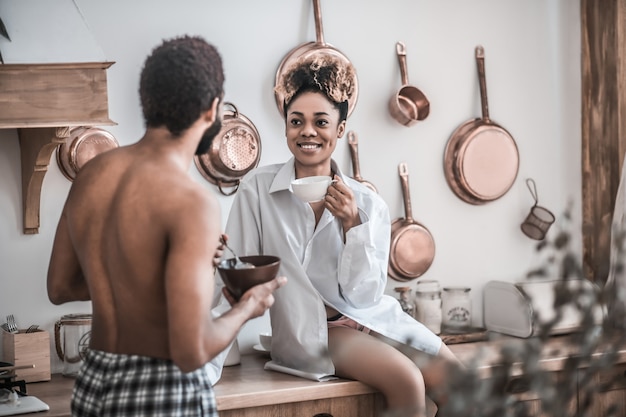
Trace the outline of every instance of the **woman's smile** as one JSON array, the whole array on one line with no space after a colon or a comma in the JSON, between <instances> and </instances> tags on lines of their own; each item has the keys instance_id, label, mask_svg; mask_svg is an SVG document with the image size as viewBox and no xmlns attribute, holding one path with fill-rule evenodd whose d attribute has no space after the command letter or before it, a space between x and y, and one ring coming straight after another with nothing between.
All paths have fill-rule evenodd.
<instances>
[{"instance_id":1,"label":"woman's smile","mask_svg":"<svg viewBox=\"0 0 626 417\"><path fill-rule=\"evenodd\" d=\"M286 135L288 146L295 159L297 176L326 175L330 172L330 164L331 156L336 146L338 138L342 137L345 127L345 122L339 122L339 110L323 94L316 92L305 92L295 98L289 105L286 122Z\"/></svg>"}]
</instances>

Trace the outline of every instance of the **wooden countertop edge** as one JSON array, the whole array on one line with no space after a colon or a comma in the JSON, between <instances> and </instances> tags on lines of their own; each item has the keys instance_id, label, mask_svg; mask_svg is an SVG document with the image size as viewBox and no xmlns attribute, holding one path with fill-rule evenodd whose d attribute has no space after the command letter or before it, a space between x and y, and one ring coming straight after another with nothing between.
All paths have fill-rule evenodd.
<instances>
[{"instance_id":1,"label":"wooden countertop edge","mask_svg":"<svg viewBox=\"0 0 626 417\"><path fill-rule=\"evenodd\" d=\"M300 386L282 387L273 387L272 384L267 384L267 389L244 393L239 392L229 394L225 393L221 393L218 385L215 386L215 391L218 411L264 406L273 405L280 403L291 403L368 394L376 393L376 390L358 381L338 380L332 381L319 382L309 381L312 383Z\"/></svg>"}]
</instances>

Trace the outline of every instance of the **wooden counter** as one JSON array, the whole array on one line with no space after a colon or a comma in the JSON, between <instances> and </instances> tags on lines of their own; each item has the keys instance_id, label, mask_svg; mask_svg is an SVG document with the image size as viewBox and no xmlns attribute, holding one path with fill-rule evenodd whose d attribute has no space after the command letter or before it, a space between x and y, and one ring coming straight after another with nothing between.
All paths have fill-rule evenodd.
<instances>
[{"instance_id":1,"label":"wooden counter","mask_svg":"<svg viewBox=\"0 0 626 417\"><path fill-rule=\"evenodd\" d=\"M316 382L281 373L263 370L263 365L270 357L257 353L250 355L243 355L241 365L224 368L223 376L215 387L218 409L222 417L294 416L311 416L320 412L315 410L326 409L333 415L366 417L377 415L375 410L380 410L382 406L382 396L371 388L359 382L341 379L327 382ZM486 379L501 362L500 354L502 347L520 347L529 341L525 339L492 335L492 340L487 341L450 345L451 350L468 366L474 366ZM51 406L49 412L37 413L43 417L54 417L69 416L69 403L74 380L54 374L50 382L31 383L27 385L28 394L36 396ZM558 336L550 339L542 348L539 361L542 369L556 372L562 370L568 357L577 354L577 347L572 336ZM626 364L626 348L621 348L618 353L615 363ZM595 355L603 355L604 351L601 347ZM279 414L276 407L282 407Z\"/></svg>"}]
</instances>

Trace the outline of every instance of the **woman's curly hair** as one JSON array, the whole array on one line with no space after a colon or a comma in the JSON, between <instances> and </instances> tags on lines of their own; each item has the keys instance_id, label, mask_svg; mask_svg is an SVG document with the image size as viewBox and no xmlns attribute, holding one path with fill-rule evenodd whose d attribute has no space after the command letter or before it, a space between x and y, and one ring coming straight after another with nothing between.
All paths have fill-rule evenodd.
<instances>
[{"instance_id":1,"label":"woman's curly hair","mask_svg":"<svg viewBox=\"0 0 626 417\"><path fill-rule=\"evenodd\" d=\"M288 68L275 88L276 92L283 95L285 113L292 100L305 91L321 92L340 109L341 121L347 118L348 102L356 90L356 71L351 64L331 54L314 54L310 56L303 56ZM345 111L341 109L345 107Z\"/></svg>"}]
</instances>

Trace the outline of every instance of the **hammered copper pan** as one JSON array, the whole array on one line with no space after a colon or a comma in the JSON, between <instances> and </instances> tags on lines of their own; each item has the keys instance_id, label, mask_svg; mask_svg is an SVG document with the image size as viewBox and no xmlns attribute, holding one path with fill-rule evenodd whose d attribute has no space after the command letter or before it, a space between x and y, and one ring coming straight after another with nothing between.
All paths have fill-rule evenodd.
<instances>
[{"instance_id":1,"label":"hammered copper pan","mask_svg":"<svg viewBox=\"0 0 626 417\"><path fill-rule=\"evenodd\" d=\"M237 191L241 178L248 172L258 165L261 154L261 143L258 131L252 121L238 111L237 107L229 102L225 102L223 106L231 108L224 111L222 128L211 144L209 149L206 153L193 157L196 166L205 179L217 186L222 194L228 196L233 194ZM227 187L232 187L228 192Z\"/></svg>"},{"instance_id":2,"label":"hammered copper pan","mask_svg":"<svg viewBox=\"0 0 626 417\"><path fill-rule=\"evenodd\" d=\"M94 157L99 154L118 147L119 145L114 136L106 130L100 128L80 126L81 127L71 127L69 135L61 145L57 149L57 162L61 172L68 180L73 181L80 170L86 163Z\"/></svg>"},{"instance_id":3,"label":"hammered copper pan","mask_svg":"<svg viewBox=\"0 0 626 417\"><path fill-rule=\"evenodd\" d=\"M348 141L351 157L353 170L353 174L352 178L366 186L378 194L377 188L370 182L362 178L360 174L360 168L358 152L358 139L357 134L353 131L348 131Z\"/></svg>"},{"instance_id":4,"label":"hammered copper pan","mask_svg":"<svg viewBox=\"0 0 626 417\"><path fill-rule=\"evenodd\" d=\"M500 198L511 188L517 176L519 165L519 153L514 139L508 131L490 119L487 96L484 56L484 50L482 46L476 46L475 53L478 72L481 99L482 117L466 121L455 130L449 139L444 152L444 172L447 182L454 193L465 202L476 205L483 204Z\"/></svg>"},{"instance_id":5,"label":"hammered copper pan","mask_svg":"<svg viewBox=\"0 0 626 417\"><path fill-rule=\"evenodd\" d=\"M320 0L313 0L313 6L315 22L316 37L316 41L303 44L291 50L283 59L278 68L275 79L275 87L279 84L280 80L289 67L300 59L311 57L317 55L331 55L336 57L347 64L351 64L350 60L341 52L337 49L324 41L323 29L322 25ZM358 81L355 70L354 91L352 96L348 101L348 117L353 112L358 96ZM275 98L278 109L282 117L284 117L284 94L275 91Z\"/></svg>"},{"instance_id":6,"label":"hammered copper pan","mask_svg":"<svg viewBox=\"0 0 626 417\"><path fill-rule=\"evenodd\" d=\"M398 218L393 221L391 227L391 242L388 273L390 277L398 281L406 281L420 277L428 270L434 260L435 250L435 242L429 230L420 223L413 220L408 178L408 169L406 163L402 162L398 167L398 172L400 177L405 209L405 218Z\"/></svg>"},{"instance_id":7,"label":"hammered copper pan","mask_svg":"<svg viewBox=\"0 0 626 417\"><path fill-rule=\"evenodd\" d=\"M389 112L394 119L403 125L408 127L413 125L419 121L423 120L428 116L430 109L430 104L424 93L416 87L409 84L406 57L406 48L403 42L397 42L396 46L396 50L400 68L402 85L395 95L391 97L388 106Z\"/></svg>"}]
</instances>

